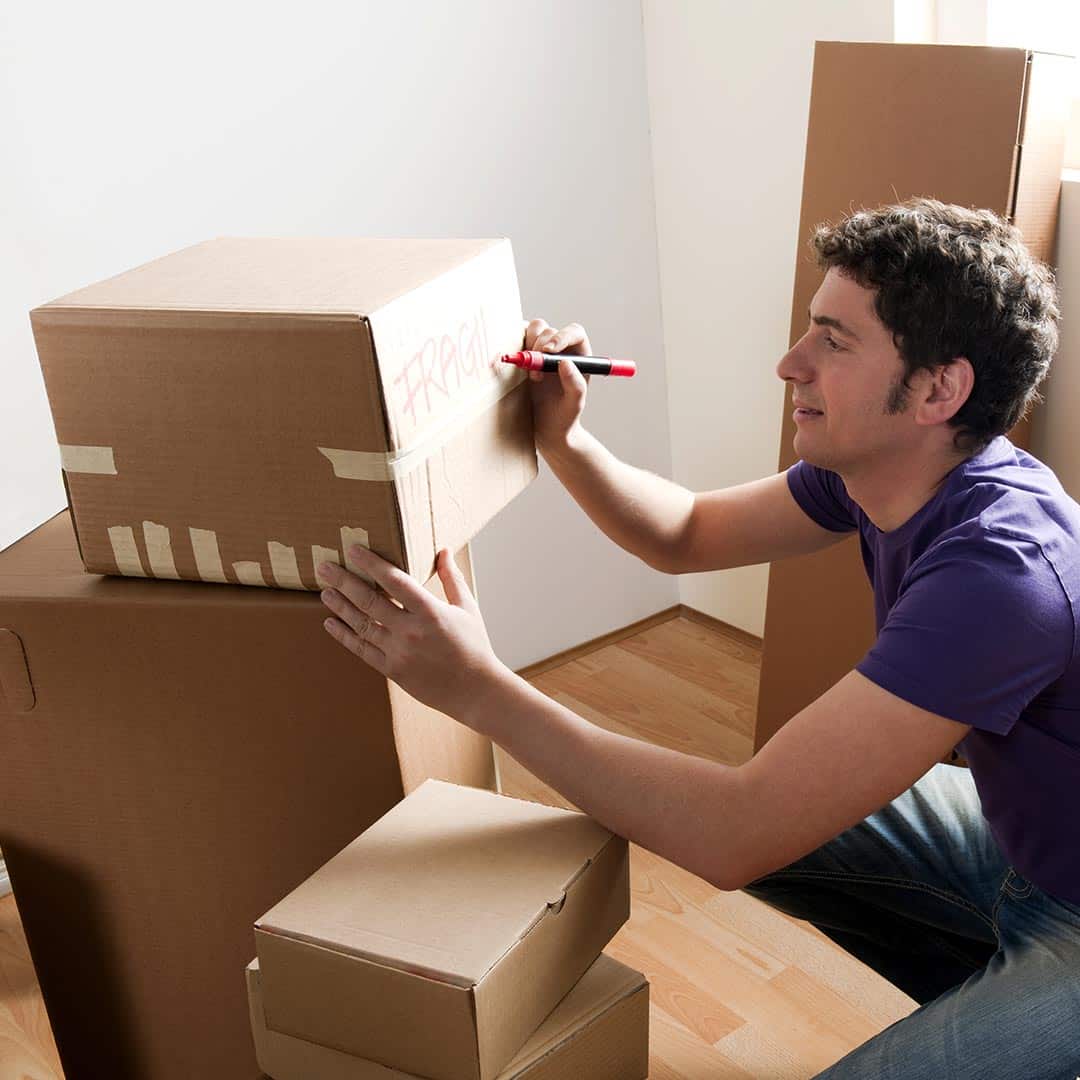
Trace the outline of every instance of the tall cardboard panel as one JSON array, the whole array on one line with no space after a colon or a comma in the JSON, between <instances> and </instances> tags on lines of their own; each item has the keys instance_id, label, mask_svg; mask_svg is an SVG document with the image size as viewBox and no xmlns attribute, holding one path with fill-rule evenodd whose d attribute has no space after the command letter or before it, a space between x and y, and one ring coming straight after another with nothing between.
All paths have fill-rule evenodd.
<instances>
[{"instance_id":1,"label":"tall cardboard panel","mask_svg":"<svg viewBox=\"0 0 1080 1080\"><path fill-rule=\"evenodd\" d=\"M101 577L84 573L66 511L0 554L0 839L66 1076L136 1080L252 1080L259 1075L251 1039L243 970L254 952L253 921L429 776L494 789L494 767L489 741L405 696L335 642L321 627L325 610L316 595L274 589ZM470 580L467 548L458 557Z\"/></svg>"},{"instance_id":2,"label":"tall cardboard panel","mask_svg":"<svg viewBox=\"0 0 1080 1080\"><path fill-rule=\"evenodd\" d=\"M1055 231L1072 60L1065 57L1016 49L818 42L815 53L791 323L791 344L805 332L809 304L823 277L807 244L817 222L838 220L847 212L921 195L1010 216L1036 256L1049 260ZM788 720L846 674L871 646L875 633L871 593L854 536L824 552L774 563L770 570L755 752ZM794 430L790 385L786 392L778 468L787 469L796 459L792 446ZM1018 446L1028 445L1030 419L1009 433Z\"/></svg>"}]
</instances>

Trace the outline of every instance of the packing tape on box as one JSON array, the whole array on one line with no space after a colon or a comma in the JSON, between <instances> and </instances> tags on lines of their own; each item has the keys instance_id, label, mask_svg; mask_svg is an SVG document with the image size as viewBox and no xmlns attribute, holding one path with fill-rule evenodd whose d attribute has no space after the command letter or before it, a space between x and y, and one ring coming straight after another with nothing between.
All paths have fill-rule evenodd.
<instances>
[{"instance_id":1,"label":"packing tape on box","mask_svg":"<svg viewBox=\"0 0 1080 1080\"><path fill-rule=\"evenodd\" d=\"M330 460L335 476L346 479L377 481L395 481L411 472L448 443L478 417L518 387L527 377L526 373L516 369L513 378L501 379L489 385L479 394L463 402L462 407L446 420L409 447L389 452L373 452L317 447L320 453Z\"/></svg>"},{"instance_id":2,"label":"packing tape on box","mask_svg":"<svg viewBox=\"0 0 1080 1080\"><path fill-rule=\"evenodd\" d=\"M410 473L464 430L469 424L518 387L528 376L517 368L506 378L500 378L466 401L454 414L411 446L391 452L372 452L316 447L331 463L334 473L339 478L391 482ZM131 526L109 526L107 531L119 574L129 576L180 579L173 555L169 528L146 520L141 524L150 572L144 567ZM113 447L60 444L61 459L64 472L118 476ZM191 527L188 531L199 577L202 581L228 583L225 571L215 531ZM272 540L267 545L271 573L277 587L305 590L294 548ZM369 581L348 556L351 545L369 546L367 530L343 525L341 532L343 562L348 569ZM261 563L253 561L235 561L231 567L240 584L268 587ZM343 563L335 549L312 545L313 566L325 562ZM316 571L315 578L321 588L328 584Z\"/></svg>"},{"instance_id":3,"label":"packing tape on box","mask_svg":"<svg viewBox=\"0 0 1080 1080\"><path fill-rule=\"evenodd\" d=\"M145 520L142 528L150 569L149 576L143 565L132 528L127 526L110 526L107 531L119 574L129 576L180 579L174 560L169 527ZM189 528L188 532L199 576L202 581L229 583L222 561L216 533L211 530ZM343 564L351 571L367 581L372 580L360 571L349 555L350 548L355 545L370 547L368 532L362 528L345 526L340 528L341 551L317 545L311 547L313 568L324 562ZM266 543L273 582L280 588L308 590L301 577L295 548L273 540ZM241 585L269 587L261 563L254 561L239 561L232 563L233 574ZM316 570L314 575L319 588L325 588L330 584Z\"/></svg>"},{"instance_id":4,"label":"packing tape on box","mask_svg":"<svg viewBox=\"0 0 1080 1080\"><path fill-rule=\"evenodd\" d=\"M59 445L63 470L68 473L86 473L108 475L117 475L112 447L101 446Z\"/></svg>"},{"instance_id":5,"label":"packing tape on box","mask_svg":"<svg viewBox=\"0 0 1080 1080\"><path fill-rule=\"evenodd\" d=\"M479 394L463 402L462 408L411 446L390 452L374 452L318 447L318 451L331 461L335 477L374 481L394 481L411 472L444 446L479 416L519 386L528 377L523 371L515 370L513 377L500 379L490 384ZM64 472L118 476L113 447L63 444L59 448Z\"/></svg>"}]
</instances>

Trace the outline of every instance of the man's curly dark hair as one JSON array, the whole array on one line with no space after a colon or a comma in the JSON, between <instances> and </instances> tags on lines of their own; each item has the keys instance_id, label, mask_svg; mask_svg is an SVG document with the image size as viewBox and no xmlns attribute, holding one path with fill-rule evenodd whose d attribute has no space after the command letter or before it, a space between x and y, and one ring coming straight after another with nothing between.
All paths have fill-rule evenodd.
<instances>
[{"instance_id":1,"label":"man's curly dark hair","mask_svg":"<svg viewBox=\"0 0 1080 1080\"><path fill-rule=\"evenodd\" d=\"M913 198L903 203L854 212L835 225L818 225L810 242L822 269L835 268L864 287L876 290L874 304L877 315L890 333L904 363L904 373L888 403L889 412L904 409L910 377L918 370L936 368L956 358L967 357L975 373L971 395L949 423L956 428L954 447L965 453L975 453L997 435L1009 431L1041 397L1037 391L1058 345L1059 305L1053 272L1028 252L1017 228L989 210L968 209L927 198Z\"/></svg>"}]
</instances>

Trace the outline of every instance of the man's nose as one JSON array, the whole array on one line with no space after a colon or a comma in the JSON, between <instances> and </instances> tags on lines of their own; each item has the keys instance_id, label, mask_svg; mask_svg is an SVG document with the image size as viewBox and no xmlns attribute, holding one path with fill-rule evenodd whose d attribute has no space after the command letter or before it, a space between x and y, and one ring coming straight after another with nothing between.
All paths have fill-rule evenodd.
<instances>
[{"instance_id":1,"label":"man's nose","mask_svg":"<svg viewBox=\"0 0 1080 1080\"><path fill-rule=\"evenodd\" d=\"M805 350L805 343L806 339L804 334L788 351L777 364L776 371L778 377L785 381L790 380L804 381L810 377L810 370Z\"/></svg>"}]
</instances>

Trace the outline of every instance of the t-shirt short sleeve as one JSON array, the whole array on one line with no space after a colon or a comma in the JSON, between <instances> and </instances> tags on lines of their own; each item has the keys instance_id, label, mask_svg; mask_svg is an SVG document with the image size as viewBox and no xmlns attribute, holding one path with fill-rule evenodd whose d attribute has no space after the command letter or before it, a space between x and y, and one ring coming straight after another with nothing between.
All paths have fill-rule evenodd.
<instances>
[{"instance_id":1,"label":"t-shirt short sleeve","mask_svg":"<svg viewBox=\"0 0 1080 1080\"><path fill-rule=\"evenodd\" d=\"M857 670L878 685L910 703L944 717L1001 735L1008 734L1021 713L1041 691L1064 674L1074 649L1073 611L1054 569L1036 542L995 533L977 536L945 539L924 554L909 570L873 646L857 665Z\"/></svg>"},{"instance_id":2,"label":"t-shirt short sleeve","mask_svg":"<svg viewBox=\"0 0 1080 1080\"><path fill-rule=\"evenodd\" d=\"M809 517L824 528L836 532L849 532L859 527L855 515L855 505L848 495L838 474L800 460L787 470L786 475L789 489L798 504Z\"/></svg>"}]
</instances>

